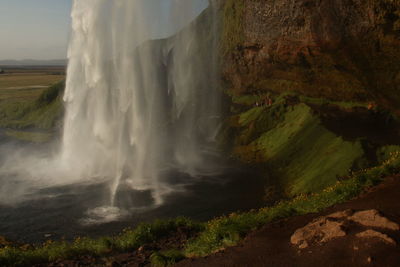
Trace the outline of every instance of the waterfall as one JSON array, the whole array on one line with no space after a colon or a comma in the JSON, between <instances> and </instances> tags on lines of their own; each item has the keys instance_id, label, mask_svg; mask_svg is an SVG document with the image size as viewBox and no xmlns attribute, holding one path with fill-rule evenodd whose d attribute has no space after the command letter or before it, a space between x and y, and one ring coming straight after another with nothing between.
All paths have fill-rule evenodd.
<instances>
[{"instance_id":1,"label":"waterfall","mask_svg":"<svg viewBox=\"0 0 400 267\"><path fill-rule=\"evenodd\" d=\"M72 17L72 33L68 55L69 61L64 99L66 107L61 158L75 177L107 179L110 185L109 205L117 205L116 197L121 187L139 191L150 191L154 205L161 205L166 194L174 190L173 185L167 177L171 170L176 170L194 177L212 172L207 161L215 152L214 142L219 123L219 99L216 80L215 47L215 25L211 8L202 12L200 20L189 23L188 19L176 17L193 13L193 4L202 0L186 1L173 1L180 12L165 12L165 0L150 1L128 0L111 1L107 0L75 0L73 4ZM149 18L148 3L152 4L153 19L158 19L158 30Z\"/></svg>"}]
</instances>

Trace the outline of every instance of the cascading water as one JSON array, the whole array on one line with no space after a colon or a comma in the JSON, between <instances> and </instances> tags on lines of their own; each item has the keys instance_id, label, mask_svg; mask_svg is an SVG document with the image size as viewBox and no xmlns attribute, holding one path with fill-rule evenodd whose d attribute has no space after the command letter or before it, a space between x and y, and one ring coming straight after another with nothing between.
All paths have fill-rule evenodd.
<instances>
[{"instance_id":1,"label":"cascading water","mask_svg":"<svg viewBox=\"0 0 400 267\"><path fill-rule=\"evenodd\" d=\"M243 178L253 174L222 164L215 145L215 139L219 126L219 100L216 59L218 26L215 22L218 1L196 0L74 0L72 15L73 20L66 88L64 98L66 111L61 146L57 136L52 142L39 145L8 141L0 145L0 233L13 239L39 243L50 234L55 238L64 236L72 239L78 235L96 236L100 233L111 233L144 221L182 215L199 220L206 220L225 213L259 207L265 194L265 176L243 182Z\"/></svg>"},{"instance_id":2,"label":"cascading water","mask_svg":"<svg viewBox=\"0 0 400 267\"><path fill-rule=\"evenodd\" d=\"M210 9L202 14L208 24L198 28L192 23L174 36L166 39L155 40L145 10L150 1L161 10L165 9L165 0L152 1L124 0L113 1L105 0L75 0L73 4L72 19L73 30L69 50L69 61L64 99L66 107L61 161L68 166L75 177L96 177L110 181L109 205L116 205L118 191L123 187L138 191L150 191L155 206L162 203L164 195L174 189L167 180L170 170L177 169L194 177L198 174L211 171L205 160L214 153L212 143L218 128L218 94L215 82L214 45L212 15ZM170 11L164 20L170 22L164 25L166 31L176 31L184 24L179 19L168 17L175 14ZM176 4L180 14L193 13L192 1L183 0Z\"/></svg>"}]
</instances>

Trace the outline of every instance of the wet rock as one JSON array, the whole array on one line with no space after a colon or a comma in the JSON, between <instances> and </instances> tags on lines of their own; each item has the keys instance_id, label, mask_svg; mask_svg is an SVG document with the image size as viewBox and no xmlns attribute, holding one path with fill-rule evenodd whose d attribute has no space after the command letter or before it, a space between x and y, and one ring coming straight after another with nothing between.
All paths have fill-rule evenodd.
<instances>
[{"instance_id":1,"label":"wet rock","mask_svg":"<svg viewBox=\"0 0 400 267\"><path fill-rule=\"evenodd\" d=\"M393 244L391 245L396 245L396 242L392 238L387 235L374 230L372 230L370 229L355 235L359 238L376 238L388 243Z\"/></svg>"},{"instance_id":2,"label":"wet rock","mask_svg":"<svg viewBox=\"0 0 400 267\"><path fill-rule=\"evenodd\" d=\"M350 220L360 224L364 226L370 227L374 227L392 230L396 231L400 229L399 225L397 223L393 222L386 218L381 215L380 214L377 210L365 210L367 211L362 211L354 213L349 219Z\"/></svg>"}]
</instances>

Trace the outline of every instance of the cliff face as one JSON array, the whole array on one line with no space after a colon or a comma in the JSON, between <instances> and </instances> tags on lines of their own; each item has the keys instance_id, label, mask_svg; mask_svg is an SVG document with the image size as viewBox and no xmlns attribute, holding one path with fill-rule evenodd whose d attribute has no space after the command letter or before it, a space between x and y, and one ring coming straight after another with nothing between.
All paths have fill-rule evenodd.
<instances>
[{"instance_id":1,"label":"cliff face","mask_svg":"<svg viewBox=\"0 0 400 267\"><path fill-rule=\"evenodd\" d=\"M223 70L223 77L229 88L240 94L244 94L268 90L277 92L292 91L310 96L327 98L337 100L372 100L398 111L400 100L400 0L224 0L223 5L223 33L222 46L224 55Z\"/></svg>"}]
</instances>

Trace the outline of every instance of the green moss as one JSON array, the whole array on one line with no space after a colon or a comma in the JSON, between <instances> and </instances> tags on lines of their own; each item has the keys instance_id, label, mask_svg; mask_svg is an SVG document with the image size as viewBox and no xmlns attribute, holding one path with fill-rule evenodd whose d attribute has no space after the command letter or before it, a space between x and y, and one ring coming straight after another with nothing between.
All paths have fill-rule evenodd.
<instances>
[{"instance_id":1,"label":"green moss","mask_svg":"<svg viewBox=\"0 0 400 267\"><path fill-rule=\"evenodd\" d=\"M252 122L256 120L266 109L265 107L255 107L239 115L239 122L240 126L247 126Z\"/></svg>"},{"instance_id":2,"label":"green moss","mask_svg":"<svg viewBox=\"0 0 400 267\"><path fill-rule=\"evenodd\" d=\"M222 27L221 46L221 51L223 57L234 51L238 46L244 42L244 31L243 26L245 7L245 0L228 0L224 2L223 15Z\"/></svg>"},{"instance_id":3,"label":"green moss","mask_svg":"<svg viewBox=\"0 0 400 267\"><path fill-rule=\"evenodd\" d=\"M153 253L150 257L151 265L155 267L161 267L174 265L176 263L184 259L186 257L185 256L182 251L178 250L170 250L166 251L158 252Z\"/></svg>"},{"instance_id":4,"label":"green moss","mask_svg":"<svg viewBox=\"0 0 400 267\"><path fill-rule=\"evenodd\" d=\"M318 191L335 183L338 177L345 176L349 171L355 161L364 155L360 142L347 142L324 128L317 117L313 115L310 108L304 104L301 104L296 106L290 111L285 114L283 121L271 130L264 133L261 137L254 141L252 145L262 152L265 160L275 169L277 176L281 178L290 195Z\"/></svg>"},{"instance_id":5,"label":"green moss","mask_svg":"<svg viewBox=\"0 0 400 267\"><path fill-rule=\"evenodd\" d=\"M236 95L232 96L232 103L237 104L250 106L255 104L257 101L261 101L262 98L258 95Z\"/></svg>"},{"instance_id":6,"label":"green moss","mask_svg":"<svg viewBox=\"0 0 400 267\"><path fill-rule=\"evenodd\" d=\"M350 109L358 107L363 108L368 108L368 102L356 101L334 101L324 98L316 98L304 96L299 96L299 100L302 102L309 104L313 104L322 106L323 105L332 105L337 106L344 109Z\"/></svg>"}]
</instances>

